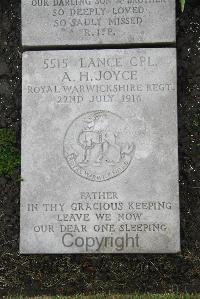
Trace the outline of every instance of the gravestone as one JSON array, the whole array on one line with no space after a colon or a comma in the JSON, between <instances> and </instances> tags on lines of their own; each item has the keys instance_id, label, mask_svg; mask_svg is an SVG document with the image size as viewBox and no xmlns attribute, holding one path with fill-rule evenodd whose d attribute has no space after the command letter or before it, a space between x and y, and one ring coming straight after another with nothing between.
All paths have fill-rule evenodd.
<instances>
[{"instance_id":1,"label":"gravestone","mask_svg":"<svg viewBox=\"0 0 200 299\"><path fill-rule=\"evenodd\" d=\"M175 0L22 0L22 44L25 46L46 46L71 45L114 44L151 43L171 43L175 42Z\"/></svg>"},{"instance_id":2,"label":"gravestone","mask_svg":"<svg viewBox=\"0 0 200 299\"><path fill-rule=\"evenodd\" d=\"M178 171L177 152L177 103L176 80L176 50L172 48L145 49L130 49L24 52L23 57L23 93L22 116L22 172L21 195L21 224L20 253L171 253L180 251L179 232Z\"/></svg>"}]
</instances>

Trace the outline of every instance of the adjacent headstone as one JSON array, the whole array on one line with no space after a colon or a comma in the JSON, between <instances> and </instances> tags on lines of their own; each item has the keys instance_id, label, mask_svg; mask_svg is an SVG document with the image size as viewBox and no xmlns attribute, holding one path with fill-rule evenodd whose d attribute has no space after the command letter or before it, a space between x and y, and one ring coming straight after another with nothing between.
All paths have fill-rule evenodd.
<instances>
[{"instance_id":1,"label":"adjacent headstone","mask_svg":"<svg viewBox=\"0 0 200 299\"><path fill-rule=\"evenodd\" d=\"M77 45L108 44L157 43L171 43L175 42L175 0L22 0L22 44L25 46L40 46Z\"/></svg>"},{"instance_id":2,"label":"adjacent headstone","mask_svg":"<svg viewBox=\"0 0 200 299\"><path fill-rule=\"evenodd\" d=\"M21 228L20 253L171 253L180 250L179 237L178 165L177 156L176 51L172 48L154 49L60 51L24 52L23 57L23 94L22 117L22 172L21 195Z\"/></svg>"}]
</instances>

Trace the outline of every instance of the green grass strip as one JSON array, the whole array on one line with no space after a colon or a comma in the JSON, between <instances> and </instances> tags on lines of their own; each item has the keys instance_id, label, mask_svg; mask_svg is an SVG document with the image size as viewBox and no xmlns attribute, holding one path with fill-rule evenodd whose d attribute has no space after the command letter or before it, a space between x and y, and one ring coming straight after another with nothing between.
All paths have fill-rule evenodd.
<instances>
[{"instance_id":1,"label":"green grass strip","mask_svg":"<svg viewBox=\"0 0 200 299\"><path fill-rule=\"evenodd\" d=\"M6 299L199 299L200 295L198 294L194 294L182 293L178 294L174 293L158 294L150 294L146 294L118 295L100 295L102 294L83 296L85 295L69 296L45 296L39 297L41 296L31 297L15 296L3 297Z\"/></svg>"},{"instance_id":2,"label":"green grass strip","mask_svg":"<svg viewBox=\"0 0 200 299\"><path fill-rule=\"evenodd\" d=\"M0 176L6 176L11 177L13 174L15 168L20 165L20 155L19 151L16 147L16 133L14 129L0 129Z\"/></svg>"}]
</instances>

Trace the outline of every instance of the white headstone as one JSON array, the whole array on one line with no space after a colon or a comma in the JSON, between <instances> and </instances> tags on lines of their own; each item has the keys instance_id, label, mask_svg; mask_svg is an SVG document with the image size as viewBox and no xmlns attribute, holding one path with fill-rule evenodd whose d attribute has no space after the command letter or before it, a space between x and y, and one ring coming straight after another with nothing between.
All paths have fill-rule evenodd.
<instances>
[{"instance_id":1,"label":"white headstone","mask_svg":"<svg viewBox=\"0 0 200 299\"><path fill-rule=\"evenodd\" d=\"M161 43L171 43L175 42L175 0L22 0L22 44L26 46L85 45L99 44L100 45L104 44Z\"/></svg>"},{"instance_id":2,"label":"white headstone","mask_svg":"<svg viewBox=\"0 0 200 299\"><path fill-rule=\"evenodd\" d=\"M21 232L20 249L21 253L169 253L180 251L179 234L178 166L177 149L177 103L176 80L176 50L172 48L149 49L60 51L24 52L23 57L23 94L22 117L22 173L21 194Z\"/></svg>"}]
</instances>

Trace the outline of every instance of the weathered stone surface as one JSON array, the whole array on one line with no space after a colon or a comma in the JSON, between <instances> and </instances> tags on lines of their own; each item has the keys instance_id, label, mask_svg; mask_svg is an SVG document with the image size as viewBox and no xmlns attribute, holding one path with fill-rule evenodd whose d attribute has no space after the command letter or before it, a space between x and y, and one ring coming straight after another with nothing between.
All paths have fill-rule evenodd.
<instances>
[{"instance_id":1,"label":"weathered stone surface","mask_svg":"<svg viewBox=\"0 0 200 299\"><path fill-rule=\"evenodd\" d=\"M22 42L24 46L55 45L78 45L101 44L149 43L175 42L175 0L69 0L22 0Z\"/></svg>"},{"instance_id":2,"label":"weathered stone surface","mask_svg":"<svg viewBox=\"0 0 200 299\"><path fill-rule=\"evenodd\" d=\"M176 79L176 50L171 48L153 49L101 50L25 52L23 56L22 166L21 203L21 234L20 247L21 253L93 253L175 252L179 251L179 211L178 188L177 135Z\"/></svg>"}]
</instances>

